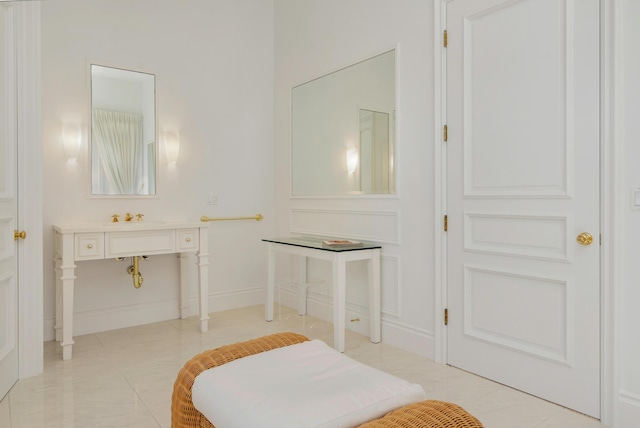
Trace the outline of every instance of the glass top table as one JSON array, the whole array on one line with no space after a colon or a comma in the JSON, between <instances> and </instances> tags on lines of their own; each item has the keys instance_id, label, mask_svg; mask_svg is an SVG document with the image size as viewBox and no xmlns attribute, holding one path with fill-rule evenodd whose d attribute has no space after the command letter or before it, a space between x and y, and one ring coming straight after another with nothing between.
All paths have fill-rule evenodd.
<instances>
[{"instance_id":1,"label":"glass top table","mask_svg":"<svg viewBox=\"0 0 640 428\"><path fill-rule=\"evenodd\" d=\"M261 239L266 243L268 252L268 277L265 310L265 321L273 321L275 278L275 263L276 253L282 253L289 254L302 260L305 267L303 276L293 283L299 287L299 314L306 314L306 291L309 284L306 275L306 258L312 258L329 261L333 264L331 281L333 305L334 339L334 348L340 352L344 352L345 345L346 283L346 263L351 261L366 260L368 268L368 277L369 313L370 329L369 334L371 342L379 343L381 339L380 265L381 245L376 243L348 240L336 238L310 237L303 236L268 239Z\"/></svg>"},{"instance_id":2,"label":"glass top table","mask_svg":"<svg viewBox=\"0 0 640 428\"><path fill-rule=\"evenodd\" d=\"M300 237L289 237L268 239L266 238L261 240L265 242L310 248L333 252L353 251L375 249L381 249L381 244L362 241L350 240L340 238L306 237L302 236Z\"/></svg>"}]
</instances>

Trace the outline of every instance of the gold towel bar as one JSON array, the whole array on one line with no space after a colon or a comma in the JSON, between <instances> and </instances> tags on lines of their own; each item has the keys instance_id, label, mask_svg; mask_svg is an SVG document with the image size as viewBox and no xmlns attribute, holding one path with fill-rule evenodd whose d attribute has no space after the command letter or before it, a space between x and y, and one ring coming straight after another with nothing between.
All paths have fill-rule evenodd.
<instances>
[{"instance_id":1,"label":"gold towel bar","mask_svg":"<svg viewBox=\"0 0 640 428\"><path fill-rule=\"evenodd\" d=\"M261 214L257 214L257 215L249 217L229 217L211 218L206 216L202 216L201 219L202 222L217 221L241 220L253 220L260 221L264 218Z\"/></svg>"}]
</instances>

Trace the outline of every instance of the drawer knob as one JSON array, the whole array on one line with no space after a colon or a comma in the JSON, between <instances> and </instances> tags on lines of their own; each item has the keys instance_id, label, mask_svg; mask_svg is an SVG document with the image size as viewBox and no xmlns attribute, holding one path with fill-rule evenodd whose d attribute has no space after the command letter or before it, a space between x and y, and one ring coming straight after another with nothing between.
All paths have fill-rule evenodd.
<instances>
[{"instance_id":1,"label":"drawer knob","mask_svg":"<svg viewBox=\"0 0 640 428\"><path fill-rule=\"evenodd\" d=\"M93 244L88 244L87 247L88 249L92 249L93 248Z\"/></svg>"},{"instance_id":2,"label":"drawer knob","mask_svg":"<svg viewBox=\"0 0 640 428\"><path fill-rule=\"evenodd\" d=\"M186 240L186 242L191 242L191 238L189 237L187 237Z\"/></svg>"}]
</instances>

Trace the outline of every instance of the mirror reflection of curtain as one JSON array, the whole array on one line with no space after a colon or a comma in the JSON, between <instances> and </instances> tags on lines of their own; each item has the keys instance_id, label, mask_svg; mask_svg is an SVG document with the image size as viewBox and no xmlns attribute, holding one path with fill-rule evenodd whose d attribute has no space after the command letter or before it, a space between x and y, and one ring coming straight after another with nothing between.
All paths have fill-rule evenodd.
<instances>
[{"instance_id":1,"label":"mirror reflection of curtain","mask_svg":"<svg viewBox=\"0 0 640 428\"><path fill-rule=\"evenodd\" d=\"M114 192L107 191L104 193L135 194L141 193L143 183L139 171L142 171L143 153L144 148L143 141L142 115L130 113L93 109L92 136L100 158L100 162L105 176Z\"/></svg>"},{"instance_id":2,"label":"mirror reflection of curtain","mask_svg":"<svg viewBox=\"0 0 640 428\"><path fill-rule=\"evenodd\" d=\"M149 190L149 194L155 194L156 192L155 186L156 168L156 161L155 163L156 155L156 146L155 142L148 144L147 162L148 164Z\"/></svg>"},{"instance_id":3,"label":"mirror reflection of curtain","mask_svg":"<svg viewBox=\"0 0 640 428\"><path fill-rule=\"evenodd\" d=\"M390 121L388 113L368 110L364 109L359 109L360 123L360 142L361 190L366 194L388 194L394 192L392 166L392 158L390 136Z\"/></svg>"}]
</instances>

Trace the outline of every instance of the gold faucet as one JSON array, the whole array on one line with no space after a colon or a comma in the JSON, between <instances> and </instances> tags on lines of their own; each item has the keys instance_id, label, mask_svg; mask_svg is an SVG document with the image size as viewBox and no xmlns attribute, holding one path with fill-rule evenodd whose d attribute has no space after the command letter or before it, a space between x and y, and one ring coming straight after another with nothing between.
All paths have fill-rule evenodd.
<instances>
[{"instance_id":1,"label":"gold faucet","mask_svg":"<svg viewBox=\"0 0 640 428\"><path fill-rule=\"evenodd\" d=\"M143 214L139 214L141 213L137 214L136 215L136 221L140 222L144 219L141 218L145 215Z\"/></svg>"},{"instance_id":2,"label":"gold faucet","mask_svg":"<svg viewBox=\"0 0 640 428\"><path fill-rule=\"evenodd\" d=\"M117 214L113 214L112 217L113 218L112 222L117 223L115 222L119 222L118 217L120 216Z\"/></svg>"},{"instance_id":3,"label":"gold faucet","mask_svg":"<svg viewBox=\"0 0 640 428\"><path fill-rule=\"evenodd\" d=\"M128 222L130 222L133 218L132 214L130 213L126 213L125 217L125 221Z\"/></svg>"}]
</instances>

